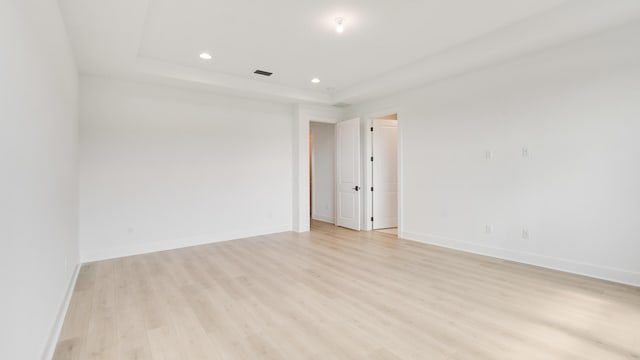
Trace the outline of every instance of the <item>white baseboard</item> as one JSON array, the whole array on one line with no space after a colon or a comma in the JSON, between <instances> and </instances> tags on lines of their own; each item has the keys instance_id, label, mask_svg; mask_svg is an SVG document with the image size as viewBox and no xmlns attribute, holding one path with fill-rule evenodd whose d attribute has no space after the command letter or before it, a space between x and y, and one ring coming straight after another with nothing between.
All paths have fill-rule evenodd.
<instances>
[{"instance_id":1,"label":"white baseboard","mask_svg":"<svg viewBox=\"0 0 640 360\"><path fill-rule=\"evenodd\" d=\"M290 225L247 230L240 230L214 234L209 234L195 237L174 239L162 241L140 243L117 247L89 250L85 250L81 249L81 262L83 263L123 257L142 254L175 249L220 242L245 238L276 233L282 232L293 231Z\"/></svg>"},{"instance_id":2,"label":"white baseboard","mask_svg":"<svg viewBox=\"0 0 640 360\"><path fill-rule=\"evenodd\" d=\"M566 259L552 257L531 253L502 248L492 247L440 236L403 232L398 236L403 239L415 241L443 247L512 261L586 276L630 285L635 286L640 286L640 273L626 270L591 264L584 263Z\"/></svg>"},{"instance_id":3,"label":"white baseboard","mask_svg":"<svg viewBox=\"0 0 640 360\"><path fill-rule=\"evenodd\" d=\"M62 303L57 314L53 328L42 355L41 359L46 360L52 360L62 328L66 314L68 309L79 272L81 264L77 264L72 275L69 283Z\"/></svg>"},{"instance_id":4,"label":"white baseboard","mask_svg":"<svg viewBox=\"0 0 640 360\"><path fill-rule=\"evenodd\" d=\"M317 214L313 214L312 217L313 220L316 220L333 224L335 223L334 218L329 216Z\"/></svg>"}]
</instances>

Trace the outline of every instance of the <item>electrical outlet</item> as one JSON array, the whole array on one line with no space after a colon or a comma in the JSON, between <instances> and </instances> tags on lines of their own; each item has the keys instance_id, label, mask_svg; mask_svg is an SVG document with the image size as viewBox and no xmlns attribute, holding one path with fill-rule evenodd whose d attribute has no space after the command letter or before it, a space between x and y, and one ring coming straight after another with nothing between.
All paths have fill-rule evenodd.
<instances>
[{"instance_id":1,"label":"electrical outlet","mask_svg":"<svg viewBox=\"0 0 640 360\"><path fill-rule=\"evenodd\" d=\"M488 159L492 159L493 155L493 152L490 150L485 150L485 159L490 160Z\"/></svg>"},{"instance_id":2,"label":"electrical outlet","mask_svg":"<svg viewBox=\"0 0 640 360\"><path fill-rule=\"evenodd\" d=\"M485 224L485 234L491 234L493 232L493 228L492 226L487 224L486 226Z\"/></svg>"},{"instance_id":3,"label":"electrical outlet","mask_svg":"<svg viewBox=\"0 0 640 360\"><path fill-rule=\"evenodd\" d=\"M529 239L529 233L528 229L524 228L526 229L522 229L522 239L526 239L525 240Z\"/></svg>"},{"instance_id":4,"label":"electrical outlet","mask_svg":"<svg viewBox=\"0 0 640 360\"><path fill-rule=\"evenodd\" d=\"M522 149L522 157L529 157L529 152L528 148L524 147Z\"/></svg>"}]
</instances>

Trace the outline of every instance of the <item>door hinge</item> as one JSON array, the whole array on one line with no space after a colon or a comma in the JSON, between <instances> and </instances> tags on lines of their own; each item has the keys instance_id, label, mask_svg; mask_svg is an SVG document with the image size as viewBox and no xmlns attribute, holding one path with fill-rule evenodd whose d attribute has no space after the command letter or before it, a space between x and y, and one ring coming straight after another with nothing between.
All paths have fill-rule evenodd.
<instances>
[{"instance_id":1,"label":"door hinge","mask_svg":"<svg viewBox=\"0 0 640 360\"><path fill-rule=\"evenodd\" d=\"M374 131L374 127L371 127L370 130L372 133Z\"/></svg>"},{"instance_id":2,"label":"door hinge","mask_svg":"<svg viewBox=\"0 0 640 360\"><path fill-rule=\"evenodd\" d=\"M372 222L374 221L374 217L372 217L370 218Z\"/></svg>"},{"instance_id":3,"label":"door hinge","mask_svg":"<svg viewBox=\"0 0 640 360\"><path fill-rule=\"evenodd\" d=\"M370 161L373 162L374 161L374 157L372 156L371 155Z\"/></svg>"}]
</instances>

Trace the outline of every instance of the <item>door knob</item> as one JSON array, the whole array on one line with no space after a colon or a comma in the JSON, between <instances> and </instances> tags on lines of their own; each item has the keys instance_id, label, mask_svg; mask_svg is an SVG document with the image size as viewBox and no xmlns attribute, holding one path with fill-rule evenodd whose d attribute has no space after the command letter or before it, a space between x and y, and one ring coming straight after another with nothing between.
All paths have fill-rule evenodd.
<instances>
[{"instance_id":1,"label":"door knob","mask_svg":"<svg viewBox=\"0 0 640 360\"><path fill-rule=\"evenodd\" d=\"M352 188L353 190L358 191L359 191L360 187L358 186L354 186L356 187Z\"/></svg>"}]
</instances>

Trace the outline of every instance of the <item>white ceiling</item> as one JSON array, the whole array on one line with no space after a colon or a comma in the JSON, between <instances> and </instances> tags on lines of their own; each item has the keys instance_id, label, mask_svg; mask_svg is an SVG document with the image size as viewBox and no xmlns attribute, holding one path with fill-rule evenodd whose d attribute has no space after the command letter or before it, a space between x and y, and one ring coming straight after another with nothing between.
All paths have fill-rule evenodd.
<instances>
[{"instance_id":1,"label":"white ceiling","mask_svg":"<svg viewBox=\"0 0 640 360\"><path fill-rule=\"evenodd\" d=\"M149 80L249 96L279 99L290 102L308 102L330 104L342 102L359 102L386 95L575 38L640 17L640 0L368 0L322 1L280 0L108 0L60 0L81 71L85 73ZM345 32L337 35L333 18L345 17ZM256 68L274 72L272 78L263 78L253 74ZM198 56L203 50L212 53L213 61L202 61ZM322 80L319 85L309 82L315 76Z\"/></svg>"}]
</instances>

